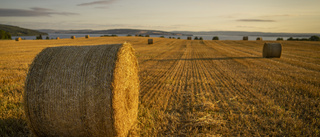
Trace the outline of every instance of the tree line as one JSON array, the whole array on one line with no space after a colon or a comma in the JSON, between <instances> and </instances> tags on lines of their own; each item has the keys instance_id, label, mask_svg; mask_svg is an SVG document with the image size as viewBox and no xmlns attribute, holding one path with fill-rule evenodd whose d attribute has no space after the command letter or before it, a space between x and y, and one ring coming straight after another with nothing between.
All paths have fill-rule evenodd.
<instances>
[{"instance_id":1,"label":"tree line","mask_svg":"<svg viewBox=\"0 0 320 137\"><path fill-rule=\"evenodd\" d=\"M11 40L12 38L11 39L11 34L8 32L1 30L0 31L0 39L3 40Z\"/></svg>"},{"instance_id":2,"label":"tree line","mask_svg":"<svg viewBox=\"0 0 320 137\"><path fill-rule=\"evenodd\" d=\"M286 40L289 41L320 41L320 40L319 36L314 36L316 35L312 36L309 38L304 38L298 39L300 38L295 38L291 37ZM281 41L284 39L282 38L277 38L277 41Z\"/></svg>"}]
</instances>

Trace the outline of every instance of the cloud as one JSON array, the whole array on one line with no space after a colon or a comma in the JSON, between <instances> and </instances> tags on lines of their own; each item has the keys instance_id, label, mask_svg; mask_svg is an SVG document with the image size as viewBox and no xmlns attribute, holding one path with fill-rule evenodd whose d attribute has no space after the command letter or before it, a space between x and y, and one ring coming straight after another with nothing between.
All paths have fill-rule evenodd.
<instances>
[{"instance_id":1,"label":"cloud","mask_svg":"<svg viewBox=\"0 0 320 137\"><path fill-rule=\"evenodd\" d=\"M114 3L116 0L101 0L99 1L95 1L87 3L83 3L76 5L79 6L83 6L98 5L106 5Z\"/></svg>"},{"instance_id":2,"label":"cloud","mask_svg":"<svg viewBox=\"0 0 320 137\"><path fill-rule=\"evenodd\" d=\"M65 12L56 12L51 9L42 8L36 7L32 8L28 9L30 10L20 9L10 9L0 8L0 17L20 17L37 16L43 16L60 15L68 16L71 15L78 15L77 13Z\"/></svg>"},{"instance_id":3,"label":"cloud","mask_svg":"<svg viewBox=\"0 0 320 137\"><path fill-rule=\"evenodd\" d=\"M38 11L41 12L39 11L43 12L50 11L54 11L51 9L42 8L36 7L32 7L34 8L29 8L35 11Z\"/></svg>"},{"instance_id":4,"label":"cloud","mask_svg":"<svg viewBox=\"0 0 320 137\"><path fill-rule=\"evenodd\" d=\"M256 19L240 19L235 21L248 22L277 22L274 20L270 20Z\"/></svg>"}]
</instances>

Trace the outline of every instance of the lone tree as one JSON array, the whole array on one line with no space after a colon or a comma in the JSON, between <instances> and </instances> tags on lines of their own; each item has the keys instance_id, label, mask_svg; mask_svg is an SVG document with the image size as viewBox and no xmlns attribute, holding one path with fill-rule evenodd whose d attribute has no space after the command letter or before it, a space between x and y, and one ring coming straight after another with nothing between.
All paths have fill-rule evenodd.
<instances>
[{"instance_id":1,"label":"lone tree","mask_svg":"<svg viewBox=\"0 0 320 137\"><path fill-rule=\"evenodd\" d=\"M46 40L49 40L50 39L49 36L46 36Z\"/></svg>"},{"instance_id":2,"label":"lone tree","mask_svg":"<svg viewBox=\"0 0 320 137\"><path fill-rule=\"evenodd\" d=\"M0 31L0 39L6 39L11 40L12 38L11 39L11 34L8 32L1 30Z\"/></svg>"},{"instance_id":3,"label":"lone tree","mask_svg":"<svg viewBox=\"0 0 320 137\"><path fill-rule=\"evenodd\" d=\"M319 36L312 36L308 39L311 41L320 41L320 40Z\"/></svg>"},{"instance_id":4,"label":"lone tree","mask_svg":"<svg viewBox=\"0 0 320 137\"><path fill-rule=\"evenodd\" d=\"M43 39L41 33L40 35L35 38L38 40L42 40Z\"/></svg>"},{"instance_id":5,"label":"lone tree","mask_svg":"<svg viewBox=\"0 0 320 137\"><path fill-rule=\"evenodd\" d=\"M197 36L193 39L195 40L199 40Z\"/></svg>"},{"instance_id":6,"label":"lone tree","mask_svg":"<svg viewBox=\"0 0 320 137\"><path fill-rule=\"evenodd\" d=\"M219 37L217 36L215 36L211 39L214 40L219 40Z\"/></svg>"}]
</instances>

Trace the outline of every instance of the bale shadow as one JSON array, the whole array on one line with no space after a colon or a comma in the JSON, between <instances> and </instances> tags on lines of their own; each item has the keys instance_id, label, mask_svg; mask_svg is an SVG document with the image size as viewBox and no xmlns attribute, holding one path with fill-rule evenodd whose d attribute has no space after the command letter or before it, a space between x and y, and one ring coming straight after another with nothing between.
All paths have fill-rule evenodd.
<instances>
[{"instance_id":1,"label":"bale shadow","mask_svg":"<svg viewBox=\"0 0 320 137\"><path fill-rule=\"evenodd\" d=\"M21 119L14 118L2 119L0 117L0 136L3 137L19 137L32 136L30 132L30 131L27 126L27 122L25 120Z\"/></svg>"}]
</instances>

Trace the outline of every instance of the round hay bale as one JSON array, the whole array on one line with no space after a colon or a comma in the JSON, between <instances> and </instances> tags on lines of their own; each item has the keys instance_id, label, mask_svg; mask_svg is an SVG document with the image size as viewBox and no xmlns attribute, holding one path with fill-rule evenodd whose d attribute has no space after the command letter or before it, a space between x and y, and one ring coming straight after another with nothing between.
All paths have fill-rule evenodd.
<instances>
[{"instance_id":1,"label":"round hay bale","mask_svg":"<svg viewBox=\"0 0 320 137\"><path fill-rule=\"evenodd\" d=\"M86 35L85 38L90 38L90 35Z\"/></svg>"},{"instance_id":2,"label":"round hay bale","mask_svg":"<svg viewBox=\"0 0 320 137\"><path fill-rule=\"evenodd\" d=\"M57 37L56 40L59 40L60 38L61 37Z\"/></svg>"},{"instance_id":3,"label":"round hay bale","mask_svg":"<svg viewBox=\"0 0 320 137\"><path fill-rule=\"evenodd\" d=\"M256 41L257 40L258 41L262 41L263 40L262 37L257 37Z\"/></svg>"},{"instance_id":4,"label":"round hay bale","mask_svg":"<svg viewBox=\"0 0 320 137\"><path fill-rule=\"evenodd\" d=\"M129 43L120 44L91 46L52 47L45 49L37 55L32 64L27 75L25 86L24 102L25 112L29 127L36 136L127 136L128 132L136 121L138 112L139 88L138 69L138 65L134 50Z\"/></svg>"},{"instance_id":5,"label":"round hay bale","mask_svg":"<svg viewBox=\"0 0 320 137\"><path fill-rule=\"evenodd\" d=\"M282 49L282 45L279 43L265 43L263 49L263 57L266 58L279 58L281 57Z\"/></svg>"},{"instance_id":6,"label":"round hay bale","mask_svg":"<svg viewBox=\"0 0 320 137\"><path fill-rule=\"evenodd\" d=\"M77 37L75 36L71 36L71 39L75 39Z\"/></svg>"},{"instance_id":7,"label":"round hay bale","mask_svg":"<svg viewBox=\"0 0 320 137\"><path fill-rule=\"evenodd\" d=\"M248 36L244 36L243 39L243 40L247 41L249 39Z\"/></svg>"},{"instance_id":8,"label":"round hay bale","mask_svg":"<svg viewBox=\"0 0 320 137\"><path fill-rule=\"evenodd\" d=\"M148 44L153 44L153 39L148 39Z\"/></svg>"},{"instance_id":9,"label":"round hay bale","mask_svg":"<svg viewBox=\"0 0 320 137\"><path fill-rule=\"evenodd\" d=\"M14 40L16 41L21 41L22 40L21 37L19 37Z\"/></svg>"}]
</instances>

